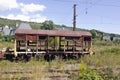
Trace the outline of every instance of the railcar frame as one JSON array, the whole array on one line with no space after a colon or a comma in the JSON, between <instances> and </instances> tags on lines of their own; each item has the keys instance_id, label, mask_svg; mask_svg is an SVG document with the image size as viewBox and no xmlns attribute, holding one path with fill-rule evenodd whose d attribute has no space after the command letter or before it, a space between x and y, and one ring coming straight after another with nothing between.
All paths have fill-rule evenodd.
<instances>
[{"instance_id":1,"label":"railcar frame","mask_svg":"<svg viewBox=\"0 0 120 80\"><path fill-rule=\"evenodd\" d=\"M26 55L43 55L48 57L53 56L75 56L77 57L83 54L89 54L90 52L90 50L92 46L92 37L91 33L87 32L79 31L72 31L56 30L32 30L18 29L17 31L16 29L15 36L15 50L14 52L15 56Z\"/></svg>"}]
</instances>

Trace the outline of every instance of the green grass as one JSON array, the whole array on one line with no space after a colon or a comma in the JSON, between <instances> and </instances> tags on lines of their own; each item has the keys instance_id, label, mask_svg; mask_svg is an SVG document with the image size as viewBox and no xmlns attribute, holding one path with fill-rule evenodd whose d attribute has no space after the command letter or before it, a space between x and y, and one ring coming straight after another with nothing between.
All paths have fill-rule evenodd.
<instances>
[{"instance_id":1,"label":"green grass","mask_svg":"<svg viewBox=\"0 0 120 80\"><path fill-rule=\"evenodd\" d=\"M111 67L118 66L119 65L120 67L120 58L119 60L120 54L120 45L115 45L113 42L109 41L96 41L95 43L94 41L93 50L94 50L96 54L92 56L87 56L83 57L83 59L85 62L85 63L89 64L88 67L89 65L96 66L113 66Z\"/></svg>"},{"instance_id":2,"label":"green grass","mask_svg":"<svg viewBox=\"0 0 120 80\"><path fill-rule=\"evenodd\" d=\"M14 48L14 42L0 42L0 49L8 47Z\"/></svg>"},{"instance_id":3,"label":"green grass","mask_svg":"<svg viewBox=\"0 0 120 80\"><path fill-rule=\"evenodd\" d=\"M102 41L94 40L93 45L93 49L95 53L95 55L89 56L87 55L81 58L82 61L90 68L96 69L97 72L101 75L104 80L120 80L119 74L120 76L120 69L119 71L120 65L120 58L119 60L120 56L120 44L116 42L117 43L110 41Z\"/></svg>"},{"instance_id":4,"label":"green grass","mask_svg":"<svg viewBox=\"0 0 120 80\"><path fill-rule=\"evenodd\" d=\"M7 76L8 79L17 78L18 80L23 77L28 77L29 79L29 77L33 80L40 80L40 78L46 74L47 70L45 71L46 70L43 71L42 67L43 69L45 65L48 65L48 63L44 61L38 62L40 61L30 60L32 61L25 63L27 62L21 62L23 61L19 62L21 61L17 62L11 62L6 60L2 60L1 62L0 60L0 71L3 72L10 72L14 71L21 72L19 71L28 72L32 72L30 73L21 73L11 74L13 73L9 74L10 73L6 74L2 74L0 75L0 79L4 79L5 77L5 80Z\"/></svg>"},{"instance_id":5,"label":"green grass","mask_svg":"<svg viewBox=\"0 0 120 80\"><path fill-rule=\"evenodd\" d=\"M101 75L104 80L109 80L111 77L114 80L119 80L118 74L119 76L120 74L120 69L119 71L120 65L120 44L116 42L117 43L109 41L104 41L94 40L93 43L93 49L95 53L95 55L86 55L82 57L80 58L82 59L76 60L69 59L67 60L57 59L50 62L48 62L42 59L38 60L34 59L32 59L28 62L19 61L17 62L12 62L5 60L1 60L0 63L0 71L10 70L11 71L16 70L20 71L21 70L28 71L32 71L32 74L25 73L21 74L22 73L10 74L0 74L0 78L5 78L7 77L11 79L14 78L18 78L20 79L22 77L32 77L31 80L40 80L46 78L46 76L55 75L54 73L50 73L49 70L50 69L55 69L64 70L62 71L69 69L68 67L68 65L73 65L70 69L75 69L74 65L76 64L81 64L81 60L90 70L91 71L95 71L95 75L96 74L97 74ZM11 47L15 46L14 45L13 43L7 42L1 42L0 44L0 48L3 48L9 45ZM75 76L70 74L70 75L75 77ZM85 71L83 71L82 76L84 72ZM94 72L92 73L89 74L93 74ZM77 77L79 76L78 74ZM95 69L97 70L94 70Z\"/></svg>"}]
</instances>

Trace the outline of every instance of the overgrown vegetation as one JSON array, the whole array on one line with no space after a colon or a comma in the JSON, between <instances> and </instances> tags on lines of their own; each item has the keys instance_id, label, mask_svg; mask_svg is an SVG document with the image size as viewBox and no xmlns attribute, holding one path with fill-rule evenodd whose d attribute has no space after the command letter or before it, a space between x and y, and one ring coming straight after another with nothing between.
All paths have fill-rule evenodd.
<instances>
[{"instance_id":1,"label":"overgrown vegetation","mask_svg":"<svg viewBox=\"0 0 120 80\"><path fill-rule=\"evenodd\" d=\"M118 43L113 41L108 41L104 40L102 41L95 39L93 41L93 49L95 53L95 55L86 55L82 56L79 60L66 59L66 60L59 59L59 58L50 62L45 61L42 57L42 59L30 59L32 60L26 63L22 61L16 62L12 62L5 60L1 60L0 63L0 70L4 72L4 70L8 70L13 71L17 69L18 71L21 70L28 70L33 71L32 76L33 78L31 79L40 79L44 77L43 73L45 73L45 76L52 75L56 75L58 74L49 72L50 69L57 70L55 69L61 70L64 72L60 74L63 75L67 74L65 72L66 69L78 69L81 71L76 74L72 75L74 74L67 73L70 77L70 79L75 80L120 80L120 58L120 45L118 41ZM10 78L19 78L24 76L18 73L14 75L12 74L3 74L0 76L1 78L5 78L7 75L9 79ZM14 43L12 42L0 42L0 48L3 48L7 46L14 48ZM31 74L24 73L25 78L31 76ZM75 67L76 64L78 64L78 68ZM68 67L70 66L74 66L72 68Z\"/></svg>"},{"instance_id":2,"label":"overgrown vegetation","mask_svg":"<svg viewBox=\"0 0 120 80\"><path fill-rule=\"evenodd\" d=\"M93 40L94 39L97 38L97 34L96 30L90 30L90 31L92 35Z\"/></svg>"},{"instance_id":3,"label":"overgrown vegetation","mask_svg":"<svg viewBox=\"0 0 120 80\"><path fill-rule=\"evenodd\" d=\"M48 78L51 76L57 76L55 75L66 76L67 74L68 78L67 76L68 79L77 80L120 80L120 44L120 40L113 41L105 40L100 40L100 37L97 36L95 30L91 30L91 32L93 36L93 50L95 53L95 55L85 55L80 58L81 59L76 60L68 59L64 60L60 59L59 58L50 62L45 61L42 57L42 59L36 59L32 58L29 62L20 61L16 62L12 62L5 60L0 60L0 80L4 79L8 80L7 79L13 80L15 79L20 80L29 78L32 80L43 80L47 77ZM48 22L44 22L44 24L40 23L35 23L31 22L30 25L31 25L33 29L49 29L47 30L56 29L68 29L72 30L72 28L64 25L57 25L50 21L46 21ZM14 41L13 36L1 36L0 39L0 49L8 47L14 48ZM7 19L2 20L1 18L0 20L0 26L6 26L3 24L6 24L10 26L11 27L13 27L17 24L15 23L19 23L22 21L7 21ZM75 74L65 71L69 69L69 70L76 69L81 70L77 73ZM53 73L49 71L52 69L53 70L61 70L63 71L59 74L56 72ZM54 43L52 39L54 38L51 38L51 43L48 45L52 47ZM13 74L9 73L9 72L13 72L16 71L20 72L20 73ZM46 27L42 26L44 25L48 25ZM52 25L52 27L50 28L48 27ZM56 38L56 41L58 41L58 38ZM109 35L116 36L112 34L111 34ZM24 72L22 74L21 70L22 71ZM4 74L7 73L8 72L8 74ZM78 28L77 30L79 30ZM76 66L77 64L77 68ZM26 73L27 72L29 73Z\"/></svg>"},{"instance_id":4,"label":"overgrown vegetation","mask_svg":"<svg viewBox=\"0 0 120 80\"><path fill-rule=\"evenodd\" d=\"M119 43L112 41L104 41L94 40L93 43L93 49L96 53L95 55L91 56L86 56L82 57L82 59L86 65L93 69L94 69L100 74L103 79L104 80L118 80L120 79L119 75L120 77L120 69L119 71L120 65L120 58L119 60L120 54L119 55L120 51L120 47Z\"/></svg>"},{"instance_id":5,"label":"overgrown vegetation","mask_svg":"<svg viewBox=\"0 0 120 80\"><path fill-rule=\"evenodd\" d=\"M80 70L78 74L72 77L72 80L103 80L103 79L97 71L93 70L86 66L86 64L82 61L81 60L80 66Z\"/></svg>"},{"instance_id":6,"label":"overgrown vegetation","mask_svg":"<svg viewBox=\"0 0 120 80\"><path fill-rule=\"evenodd\" d=\"M0 40L0 49L2 49L8 47L14 48L14 42L7 42L3 41L1 42Z\"/></svg>"},{"instance_id":7,"label":"overgrown vegetation","mask_svg":"<svg viewBox=\"0 0 120 80\"><path fill-rule=\"evenodd\" d=\"M56 24L52 21L50 20L48 20L42 23L31 22L27 22L25 23L29 23L33 30L34 29L48 29L49 30L54 29L67 30L72 30L72 27L71 26L61 25ZM8 19L0 18L0 27L5 27L3 26L8 25L10 27L16 27L16 25L18 25L22 22L26 22L24 21L16 20L12 20ZM77 28L76 30L89 31L89 30ZM45 25L45 26L44 27L44 25ZM50 26L51 25L53 26ZM49 26L51 27L48 27Z\"/></svg>"},{"instance_id":8,"label":"overgrown vegetation","mask_svg":"<svg viewBox=\"0 0 120 80\"><path fill-rule=\"evenodd\" d=\"M0 36L0 41L3 42L13 42L14 40L14 36L8 35L3 35L5 36Z\"/></svg>"}]
</instances>

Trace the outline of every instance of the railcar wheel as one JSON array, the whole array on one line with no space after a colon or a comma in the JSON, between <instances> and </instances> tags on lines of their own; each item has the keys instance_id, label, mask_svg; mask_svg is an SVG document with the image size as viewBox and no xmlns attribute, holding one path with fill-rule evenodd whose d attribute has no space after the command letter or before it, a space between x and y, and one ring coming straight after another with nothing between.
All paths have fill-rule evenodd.
<instances>
[{"instance_id":1,"label":"railcar wheel","mask_svg":"<svg viewBox=\"0 0 120 80\"><path fill-rule=\"evenodd\" d=\"M24 60L28 62L29 60L30 62L31 56L30 54L25 55L27 54L24 55Z\"/></svg>"},{"instance_id":2,"label":"railcar wheel","mask_svg":"<svg viewBox=\"0 0 120 80\"><path fill-rule=\"evenodd\" d=\"M12 54L5 54L5 59L10 61L14 61L14 55Z\"/></svg>"},{"instance_id":3,"label":"railcar wheel","mask_svg":"<svg viewBox=\"0 0 120 80\"><path fill-rule=\"evenodd\" d=\"M50 61L50 56L49 55L45 55L44 58L46 61Z\"/></svg>"},{"instance_id":4,"label":"railcar wheel","mask_svg":"<svg viewBox=\"0 0 120 80\"><path fill-rule=\"evenodd\" d=\"M66 59L67 57L64 53L62 56L62 59Z\"/></svg>"}]
</instances>

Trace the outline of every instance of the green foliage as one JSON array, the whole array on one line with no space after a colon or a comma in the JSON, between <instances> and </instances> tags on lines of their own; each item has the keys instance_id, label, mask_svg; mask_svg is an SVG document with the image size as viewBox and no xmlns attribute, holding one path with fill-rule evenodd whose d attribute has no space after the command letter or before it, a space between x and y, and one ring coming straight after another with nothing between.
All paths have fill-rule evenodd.
<instances>
[{"instance_id":1,"label":"green foliage","mask_svg":"<svg viewBox=\"0 0 120 80\"><path fill-rule=\"evenodd\" d=\"M80 72L78 74L78 79L81 80L103 80L101 76L95 71L91 69L90 69L85 65L83 61L80 63Z\"/></svg>"},{"instance_id":2,"label":"green foliage","mask_svg":"<svg viewBox=\"0 0 120 80\"><path fill-rule=\"evenodd\" d=\"M101 41L97 40L93 40L94 44L93 45L94 50L96 54L91 56L87 56L87 55L83 57L82 58L82 59L86 64L89 68L89 66L91 67L97 71L104 80L120 80L120 76L119 78L120 73L118 72L120 72L118 68L120 67L120 58L119 60L120 54L119 55L120 51L120 47L119 43L116 47L116 43L112 41L103 41L105 40Z\"/></svg>"},{"instance_id":3,"label":"green foliage","mask_svg":"<svg viewBox=\"0 0 120 80\"><path fill-rule=\"evenodd\" d=\"M47 19L46 21L42 23L41 29L48 30L53 30L54 29L53 25L54 27L54 23L50 20L48 21Z\"/></svg>"},{"instance_id":4,"label":"green foliage","mask_svg":"<svg viewBox=\"0 0 120 80\"><path fill-rule=\"evenodd\" d=\"M80 71L78 75L78 80L103 80L101 76L95 71L90 69L84 69L80 70Z\"/></svg>"},{"instance_id":5,"label":"green foliage","mask_svg":"<svg viewBox=\"0 0 120 80\"><path fill-rule=\"evenodd\" d=\"M30 27L31 25L32 29L41 29L42 23L38 23L30 22Z\"/></svg>"},{"instance_id":6,"label":"green foliage","mask_svg":"<svg viewBox=\"0 0 120 80\"><path fill-rule=\"evenodd\" d=\"M49 45L48 43L49 47L52 47L49 49L58 49L59 43L59 37L49 37ZM55 48L55 46L56 46L56 47Z\"/></svg>"},{"instance_id":7,"label":"green foliage","mask_svg":"<svg viewBox=\"0 0 120 80\"><path fill-rule=\"evenodd\" d=\"M90 31L92 35L92 37L93 39L97 37L97 32L94 30L90 30Z\"/></svg>"},{"instance_id":8,"label":"green foliage","mask_svg":"<svg viewBox=\"0 0 120 80\"><path fill-rule=\"evenodd\" d=\"M0 32L0 36L2 36L2 32Z\"/></svg>"},{"instance_id":9,"label":"green foliage","mask_svg":"<svg viewBox=\"0 0 120 80\"><path fill-rule=\"evenodd\" d=\"M101 75L104 80L120 80L120 78L119 74L115 74L112 69L113 68L105 68L98 70L98 71ZM103 73L104 73L104 74L103 75Z\"/></svg>"},{"instance_id":10,"label":"green foliage","mask_svg":"<svg viewBox=\"0 0 120 80\"><path fill-rule=\"evenodd\" d=\"M80 66L80 70L86 70L87 69L87 65L81 60Z\"/></svg>"},{"instance_id":11,"label":"green foliage","mask_svg":"<svg viewBox=\"0 0 120 80\"><path fill-rule=\"evenodd\" d=\"M12 42L7 42L3 41L1 42L0 43L0 49L7 47L15 48L14 47L14 43Z\"/></svg>"},{"instance_id":12,"label":"green foliage","mask_svg":"<svg viewBox=\"0 0 120 80\"><path fill-rule=\"evenodd\" d=\"M16 25L16 23L20 23L22 21L18 20L12 20L8 19L0 18L0 27L5 27L3 26L8 25L10 27L15 27Z\"/></svg>"},{"instance_id":13,"label":"green foliage","mask_svg":"<svg viewBox=\"0 0 120 80\"><path fill-rule=\"evenodd\" d=\"M103 80L101 76L95 71L87 67L87 65L85 65L83 61L80 63L80 71L77 75L72 78L72 80Z\"/></svg>"},{"instance_id":14,"label":"green foliage","mask_svg":"<svg viewBox=\"0 0 120 80\"><path fill-rule=\"evenodd\" d=\"M1 36L0 39L0 41L3 41L10 42L14 40L14 36L4 35L6 36Z\"/></svg>"},{"instance_id":15,"label":"green foliage","mask_svg":"<svg viewBox=\"0 0 120 80\"><path fill-rule=\"evenodd\" d=\"M120 48L115 48L117 47L113 48L112 48L101 51L101 53L108 54L119 54L120 52Z\"/></svg>"},{"instance_id":16,"label":"green foliage","mask_svg":"<svg viewBox=\"0 0 120 80\"><path fill-rule=\"evenodd\" d=\"M53 48L54 48L54 38L53 37L49 37L49 46Z\"/></svg>"}]
</instances>

